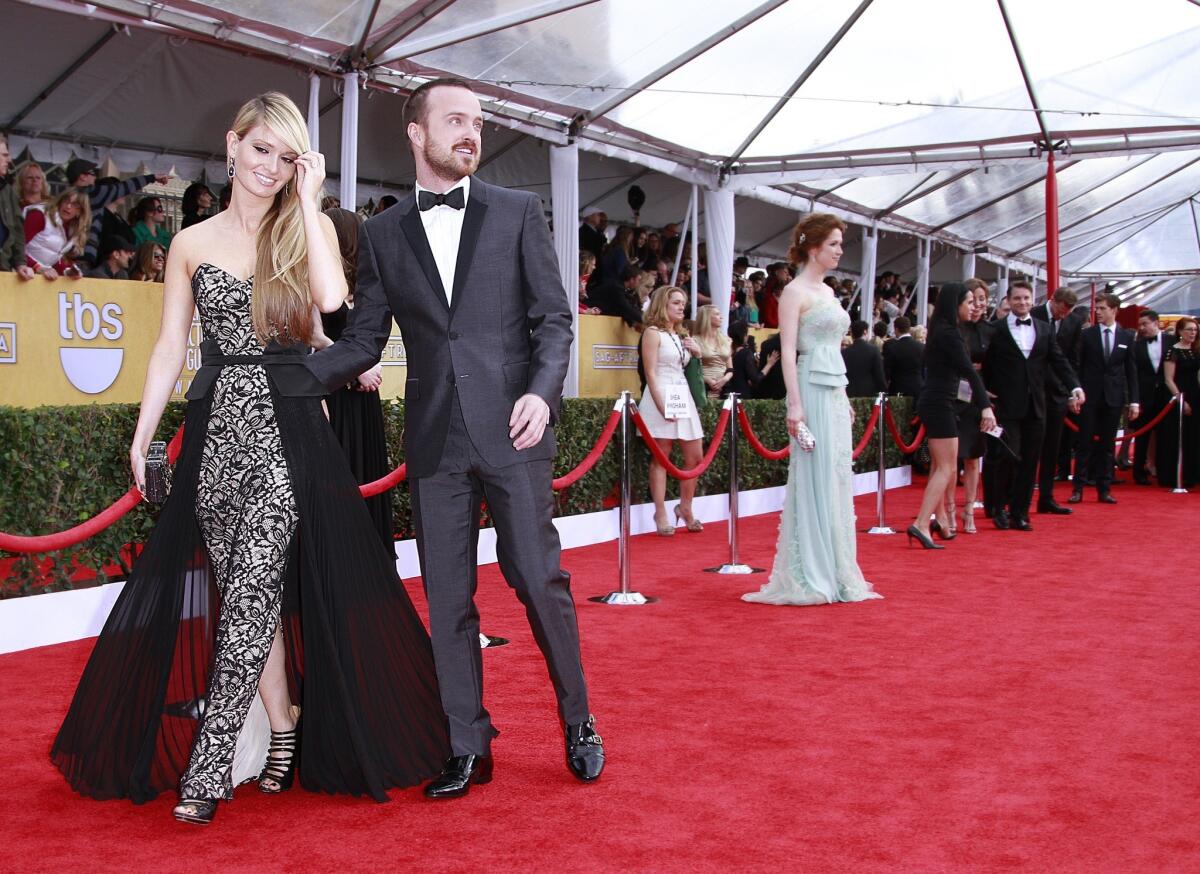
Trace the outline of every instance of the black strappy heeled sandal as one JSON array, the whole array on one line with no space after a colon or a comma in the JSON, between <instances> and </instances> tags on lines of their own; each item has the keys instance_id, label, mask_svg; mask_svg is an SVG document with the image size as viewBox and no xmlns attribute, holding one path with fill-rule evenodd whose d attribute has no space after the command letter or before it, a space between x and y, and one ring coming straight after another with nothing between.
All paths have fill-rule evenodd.
<instances>
[{"instance_id":1,"label":"black strappy heeled sandal","mask_svg":"<svg viewBox=\"0 0 1200 874\"><path fill-rule=\"evenodd\" d=\"M217 800L195 799L181 799L179 804L173 809L173 815L178 821L193 824L206 825L212 822L216 812Z\"/></svg>"},{"instance_id":2,"label":"black strappy heeled sandal","mask_svg":"<svg viewBox=\"0 0 1200 874\"><path fill-rule=\"evenodd\" d=\"M299 734L299 720L292 730L280 732L272 731L266 764L258 778L260 791L267 794L276 794L290 789L293 784L295 776ZM264 779L274 784L274 789L263 783Z\"/></svg>"}]
</instances>

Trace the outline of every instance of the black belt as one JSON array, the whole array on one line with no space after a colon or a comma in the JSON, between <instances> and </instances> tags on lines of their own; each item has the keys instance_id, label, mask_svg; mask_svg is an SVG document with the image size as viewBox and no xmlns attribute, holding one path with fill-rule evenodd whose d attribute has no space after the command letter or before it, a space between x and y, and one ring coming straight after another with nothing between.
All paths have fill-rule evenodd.
<instances>
[{"instance_id":1,"label":"black belt","mask_svg":"<svg viewBox=\"0 0 1200 874\"><path fill-rule=\"evenodd\" d=\"M214 355L202 353L201 367L221 367L233 365L255 365L266 366L302 363L306 353L298 350L279 351L268 351L258 355Z\"/></svg>"}]
</instances>

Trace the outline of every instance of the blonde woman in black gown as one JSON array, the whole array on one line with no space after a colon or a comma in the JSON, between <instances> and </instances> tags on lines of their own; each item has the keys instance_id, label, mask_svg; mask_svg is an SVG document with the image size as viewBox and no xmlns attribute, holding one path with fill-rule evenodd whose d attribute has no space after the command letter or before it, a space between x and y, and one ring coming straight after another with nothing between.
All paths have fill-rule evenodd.
<instances>
[{"instance_id":1,"label":"blonde woman in black gown","mask_svg":"<svg viewBox=\"0 0 1200 874\"><path fill-rule=\"evenodd\" d=\"M306 789L369 795L382 802L389 787L414 784L436 773L449 748L428 638L374 533L352 474L321 410L322 388L303 364L319 313L340 308L347 290L333 225L317 210L325 171L322 156L310 150L304 120L287 96L269 92L244 104L226 137L233 198L229 209L175 237L166 270L162 327L152 355L130 458L137 485L144 489L145 454L182 366L194 309L200 311L203 365L189 389L185 434L172 489L161 516L98 640L51 755L76 790L96 798L127 797L139 803L178 785L180 801L173 814L182 821L206 824L244 776L233 764L243 748L256 749L260 789L271 794L290 788L296 773ZM246 717L257 694L270 726L269 753Z\"/></svg>"}]
</instances>

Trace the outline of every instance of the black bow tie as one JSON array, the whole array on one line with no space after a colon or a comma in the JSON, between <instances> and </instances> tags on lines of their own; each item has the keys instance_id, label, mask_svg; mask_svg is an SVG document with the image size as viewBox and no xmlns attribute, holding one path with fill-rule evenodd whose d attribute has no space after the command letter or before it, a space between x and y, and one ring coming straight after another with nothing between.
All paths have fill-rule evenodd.
<instances>
[{"instance_id":1,"label":"black bow tie","mask_svg":"<svg viewBox=\"0 0 1200 874\"><path fill-rule=\"evenodd\" d=\"M1032 325L1032 319L1030 318L1022 319L1017 317L1016 322L1017 325Z\"/></svg>"},{"instance_id":2,"label":"black bow tie","mask_svg":"<svg viewBox=\"0 0 1200 874\"><path fill-rule=\"evenodd\" d=\"M1146 343L1155 343L1159 340L1157 335L1155 336L1147 339Z\"/></svg>"},{"instance_id":3,"label":"black bow tie","mask_svg":"<svg viewBox=\"0 0 1200 874\"><path fill-rule=\"evenodd\" d=\"M437 194L430 191L422 190L418 192L418 209L423 212L440 205L444 205L457 210L463 209L465 205L465 195L464 190L461 186L455 188L444 194Z\"/></svg>"}]
</instances>

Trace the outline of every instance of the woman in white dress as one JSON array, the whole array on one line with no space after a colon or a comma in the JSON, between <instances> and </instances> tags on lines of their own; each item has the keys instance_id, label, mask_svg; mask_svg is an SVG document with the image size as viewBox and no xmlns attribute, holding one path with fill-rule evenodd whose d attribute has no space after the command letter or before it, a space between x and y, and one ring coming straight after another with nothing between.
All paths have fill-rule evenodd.
<instances>
[{"instance_id":1,"label":"woman in white dress","mask_svg":"<svg viewBox=\"0 0 1200 874\"><path fill-rule=\"evenodd\" d=\"M687 295L678 287L666 286L655 290L644 318L645 329L640 346L646 384L638 407L642 417L663 453L669 455L676 440L681 444L684 468L692 468L702 459L702 426L683 369L692 356L700 356L700 348L683 326ZM652 456L648 476L655 509L656 532L661 536L674 535L675 527L668 518L665 505L666 487L666 470ZM675 509L675 521L684 523L689 532L702 531L702 525L692 515L692 502L697 480L680 480L680 500Z\"/></svg>"}]
</instances>

